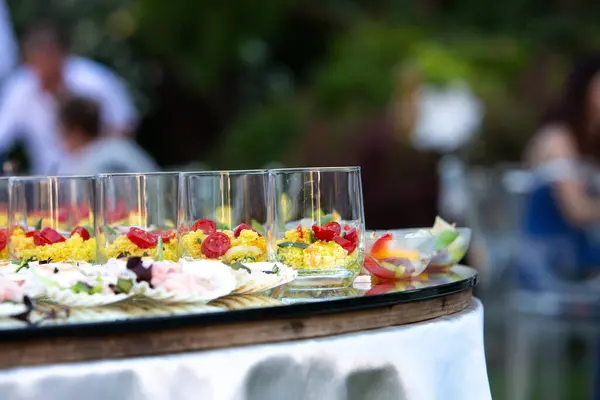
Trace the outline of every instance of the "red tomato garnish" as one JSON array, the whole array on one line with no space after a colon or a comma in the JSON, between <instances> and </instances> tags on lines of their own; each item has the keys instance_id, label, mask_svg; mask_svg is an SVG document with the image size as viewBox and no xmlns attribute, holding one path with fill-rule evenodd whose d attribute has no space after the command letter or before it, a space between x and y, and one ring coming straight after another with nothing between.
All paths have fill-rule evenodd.
<instances>
[{"instance_id":1,"label":"red tomato garnish","mask_svg":"<svg viewBox=\"0 0 600 400\"><path fill-rule=\"evenodd\" d=\"M32 233L31 237L33 237L34 244L37 246L42 246L48 244L52 244L43 237L41 236L41 232L37 230L30 233Z\"/></svg>"},{"instance_id":2,"label":"red tomato garnish","mask_svg":"<svg viewBox=\"0 0 600 400\"><path fill-rule=\"evenodd\" d=\"M77 234L85 241L89 240L90 238L90 234L86 228L79 226L72 231L70 235L71 237L75 234Z\"/></svg>"},{"instance_id":3,"label":"red tomato garnish","mask_svg":"<svg viewBox=\"0 0 600 400\"><path fill-rule=\"evenodd\" d=\"M217 228L216 223L208 219L201 219L197 221L192 225L191 230L192 231L202 230L203 231L205 235L209 235L215 232L216 232Z\"/></svg>"},{"instance_id":4,"label":"red tomato garnish","mask_svg":"<svg viewBox=\"0 0 600 400\"><path fill-rule=\"evenodd\" d=\"M349 231L353 229L350 225L346 224L345 224L343 228L345 231Z\"/></svg>"},{"instance_id":5,"label":"red tomato garnish","mask_svg":"<svg viewBox=\"0 0 600 400\"><path fill-rule=\"evenodd\" d=\"M247 224L243 223L239 225L238 225L234 231L234 237L237 238L240 236L242 230L250 230L256 232L256 230L255 230L250 226Z\"/></svg>"},{"instance_id":6,"label":"red tomato garnish","mask_svg":"<svg viewBox=\"0 0 600 400\"><path fill-rule=\"evenodd\" d=\"M163 243L168 243L168 242L176 237L176 233L174 231L170 230L169 231L156 233L162 238Z\"/></svg>"},{"instance_id":7,"label":"red tomato garnish","mask_svg":"<svg viewBox=\"0 0 600 400\"><path fill-rule=\"evenodd\" d=\"M209 258L217 258L224 255L229 249L231 245L230 237L221 232L214 232L207 237L202 243L201 248L202 253Z\"/></svg>"},{"instance_id":8,"label":"red tomato garnish","mask_svg":"<svg viewBox=\"0 0 600 400\"><path fill-rule=\"evenodd\" d=\"M330 230L334 232L336 236L341 234L341 227L338 222L333 221L331 222L329 222L322 226L322 228Z\"/></svg>"},{"instance_id":9,"label":"red tomato garnish","mask_svg":"<svg viewBox=\"0 0 600 400\"><path fill-rule=\"evenodd\" d=\"M296 229L298 233L300 239L304 239L304 231L302 225L299 225Z\"/></svg>"},{"instance_id":10,"label":"red tomato garnish","mask_svg":"<svg viewBox=\"0 0 600 400\"><path fill-rule=\"evenodd\" d=\"M389 243L392 239L392 235L390 233L386 233L378 239L376 240L371 249L371 253L375 255L379 253L384 252L386 251Z\"/></svg>"},{"instance_id":11,"label":"red tomato garnish","mask_svg":"<svg viewBox=\"0 0 600 400\"><path fill-rule=\"evenodd\" d=\"M336 234L333 230L325 229L324 227L320 227L316 225L313 225L312 228L313 231L317 240L328 242L332 240Z\"/></svg>"},{"instance_id":12,"label":"red tomato garnish","mask_svg":"<svg viewBox=\"0 0 600 400\"><path fill-rule=\"evenodd\" d=\"M58 232L52 228L48 227L44 227L40 232L40 236L49 244L53 244L61 242L64 242L66 239ZM34 242L35 240L35 235L34 237Z\"/></svg>"},{"instance_id":13,"label":"red tomato garnish","mask_svg":"<svg viewBox=\"0 0 600 400\"><path fill-rule=\"evenodd\" d=\"M137 246L142 249L147 249L156 246L158 242L158 235L147 232L139 228L131 227L127 233L128 239Z\"/></svg>"},{"instance_id":14,"label":"red tomato garnish","mask_svg":"<svg viewBox=\"0 0 600 400\"><path fill-rule=\"evenodd\" d=\"M28 231L30 232L26 232L25 236L28 237L34 237L35 233L40 231Z\"/></svg>"},{"instance_id":15,"label":"red tomato garnish","mask_svg":"<svg viewBox=\"0 0 600 400\"><path fill-rule=\"evenodd\" d=\"M8 230L6 229L0 229L0 251L6 248L7 243L8 239Z\"/></svg>"},{"instance_id":16,"label":"red tomato garnish","mask_svg":"<svg viewBox=\"0 0 600 400\"><path fill-rule=\"evenodd\" d=\"M357 245L354 243L346 239L339 236L335 236L332 241L334 241L347 251L348 254L350 254L356 249Z\"/></svg>"},{"instance_id":17,"label":"red tomato garnish","mask_svg":"<svg viewBox=\"0 0 600 400\"><path fill-rule=\"evenodd\" d=\"M345 233L344 238L352 242L353 243L358 244L359 237L356 229L352 229Z\"/></svg>"},{"instance_id":18,"label":"red tomato garnish","mask_svg":"<svg viewBox=\"0 0 600 400\"><path fill-rule=\"evenodd\" d=\"M395 271L390 270L380 266L376 260L369 256L366 256L364 260L364 264L365 269L369 271L373 275L380 278L385 279L396 279Z\"/></svg>"}]
</instances>

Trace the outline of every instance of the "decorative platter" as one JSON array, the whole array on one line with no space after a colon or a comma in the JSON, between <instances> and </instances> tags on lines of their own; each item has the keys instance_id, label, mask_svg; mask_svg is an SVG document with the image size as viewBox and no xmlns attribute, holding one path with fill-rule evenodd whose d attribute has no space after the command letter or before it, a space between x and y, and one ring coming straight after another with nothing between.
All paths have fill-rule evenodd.
<instances>
[{"instance_id":1,"label":"decorative platter","mask_svg":"<svg viewBox=\"0 0 600 400\"><path fill-rule=\"evenodd\" d=\"M296 289L284 286L258 295L241 294L222 297L207 304L158 304L149 300L128 299L120 303L101 307L67 309L46 304L36 306L27 322L13 318L0 318L0 368L101 359L156 355L326 336L418 322L464 311L471 306L472 290L477 281L477 272L474 268L458 265L446 271L432 274L425 273L410 281L390 281L373 285L364 277L359 277L353 286L345 289Z\"/></svg>"}]
</instances>

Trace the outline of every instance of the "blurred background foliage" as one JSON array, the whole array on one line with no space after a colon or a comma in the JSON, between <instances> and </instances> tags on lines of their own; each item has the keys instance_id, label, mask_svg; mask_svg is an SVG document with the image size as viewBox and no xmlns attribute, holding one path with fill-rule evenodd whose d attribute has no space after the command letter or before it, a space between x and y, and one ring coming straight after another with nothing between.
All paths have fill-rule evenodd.
<instances>
[{"instance_id":1,"label":"blurred background foliage","mask_svg":"<svg viewBox=\"0 0 600 400\"><path fill-rule=\"evenodd\" d=\"M524 142L536 127L538 116L554 97L571 57L600 50L600 4L587 0L508 0L490 3L472 0L335 0L193 1L167 2L159 0L8 0L17 32L21 34L28 23L42 15L57 15L72 35L74 51L108 64L127 80L145 117L137 138L165 166L202 160L218 168L254 168L270 162L290 163L298 145L317 120L352 133L352 126L385 108L394 89L394 68L409 63L420 68L424 82L441 87L457 77L468 82L485 105L485 119L480 135L468 150L473 163L490 164L500 160L519 160ZM161 151L168 143L173 150L169 155Z\"/></svg>"}]
</instances>

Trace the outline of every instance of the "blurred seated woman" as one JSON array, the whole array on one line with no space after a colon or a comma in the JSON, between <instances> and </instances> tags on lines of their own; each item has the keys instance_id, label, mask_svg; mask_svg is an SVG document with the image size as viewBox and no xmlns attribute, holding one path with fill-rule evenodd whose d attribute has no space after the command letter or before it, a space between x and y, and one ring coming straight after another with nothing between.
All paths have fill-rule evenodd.
<instances>
[{"instance_id":1,"label":"blurred seated woman","mask_svg":"<svg viewBox=\"0 0 600 400\"><path fill-rule=\"evenodd\" d=\"M562 97L557 106L545 119L540 129L531 140L526 155L526 161L532 172L534 185L525 207L524 229L526 238L521 256L523 267L519 269L519 275L524 285L551 286L570 279L587 279L600 271L600 241L596 239L600 220L600 199L594 189L593 181L595 166L600 157L600 56L577 63L566 81Z\"/></svg>"},{"instance_id":2,"label":"blurred seated woman","mask_svg":"<svg viewBox=\"0 0 600 400\"><path fill-rule=\"evenodd\" d=\"M56 175L93 175L103 173L134 173L153 172L159 169L153 160L136 142L129 138L101 136L101 125L99 105L93 100L81 97L72 97L63 103L60 111L61 135L68 156L58 164Z\"/></svg>"}]
</instances>

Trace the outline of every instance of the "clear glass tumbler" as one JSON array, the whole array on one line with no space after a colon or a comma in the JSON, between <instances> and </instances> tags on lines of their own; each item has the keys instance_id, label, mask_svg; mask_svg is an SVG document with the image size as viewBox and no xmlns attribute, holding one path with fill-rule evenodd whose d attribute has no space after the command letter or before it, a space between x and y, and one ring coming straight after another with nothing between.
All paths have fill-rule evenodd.
<instances>
[{"instance_id":1,"label":"clear glass tumbler","mask_svg":"<svg viewBox=\"0 0 600 400\"><path fill-rule=\"evenodd\" d=\"M179 173L148 173L146 174L102 174L97 177L97 220L98 254L103 262L111 258L123 258L133 256L146 257L156 260L166 260L175 261L179 259L179 253L176 229L179 197Z\"/></svg>"},{"instance_id":2,"label":"clear glass tumbler","mask_svg":"<svg viewBox=\"0 0 600 400\"><path fill-rule=\"evenodd\" d=\"M9 191L8 224L10 228L9 245L9 258L13 261L23 263L31 261L49 262L94 262L96 258L95 219L94 207L95 195L94 177L89 176L47 177L9 177Z\"/></svg>"},{"instance_id":3,"label":"clear glass tumbler","mask_svg":"<svg viewBox=\"0 0 600 400\"><path fill-rule=\"evenodd\" d=\"M0 177L0 267L8 265L10 262L8 250L9 222L9 215L8 211L9 205L9 177Z\"/></svg>"},{"instance_id":4,"label":"clear glass tumbler","mask_svg":"<svg viewBox=\"0 0 600 400\"><path fill-rule=\"evenodd\" d=\"M267 232L268 174L267 170L247 170L245 171L225 171L182 173L180 236L183 257L187 259L210 259L219 260L229 264L267 261L268 257L266 233Z\"/></svg>"},{"instance_id":5,"label":"clear glass tumbler","mask_svg":"<svg viewBox=\"0 0 600 400\"><path fill-rule=\"evenodd\" d=\"M298 271L298 278L291 285L305 287L345 287L350 286L361 268L364 256L363 232L364 228L364 215L360 167L276 169L270 171L270 252L273 259Z\"/></svg>"}]
</instances>

